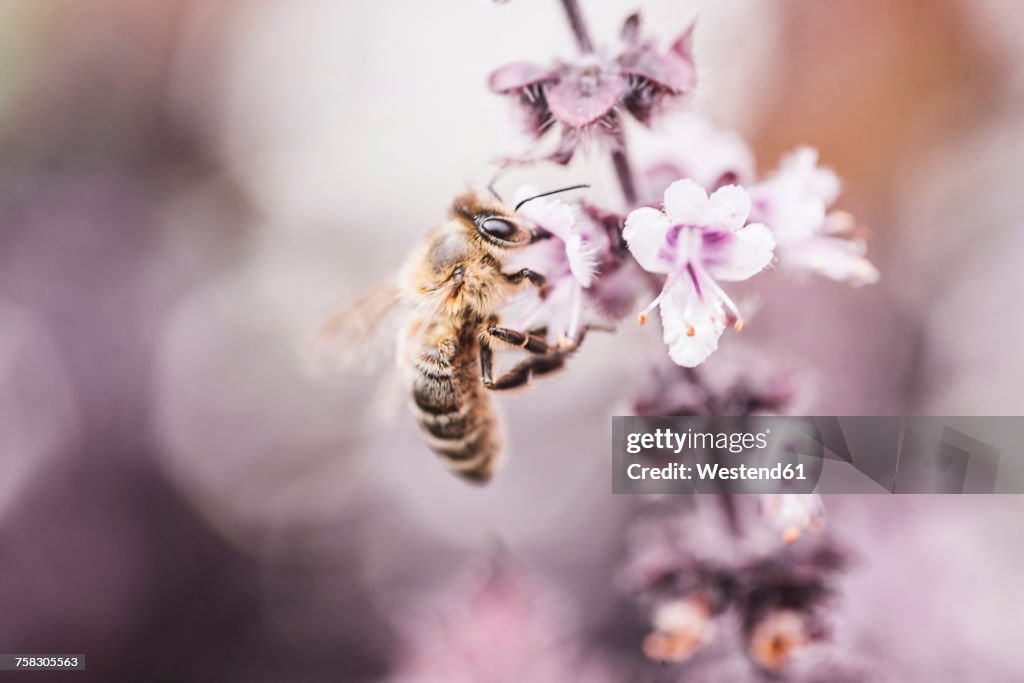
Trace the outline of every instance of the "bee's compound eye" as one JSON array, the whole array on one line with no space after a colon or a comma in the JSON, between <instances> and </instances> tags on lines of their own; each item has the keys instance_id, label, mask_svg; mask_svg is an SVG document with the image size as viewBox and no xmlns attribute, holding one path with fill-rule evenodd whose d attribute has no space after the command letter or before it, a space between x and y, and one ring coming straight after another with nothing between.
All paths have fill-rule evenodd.
<instances>
[{"instance_id":1,"label":"bee's compound eye","mask_svg":"<svg viewBox=\"0 0 1024 683\"><path fill-rule=\"evenodd\" d=\"M481 232L498 240L505 241L513 241L521 230L516 225L506 219L495 217L491 217L483 220L480 224L480 228Z\"/></svg>"}]
</instances>

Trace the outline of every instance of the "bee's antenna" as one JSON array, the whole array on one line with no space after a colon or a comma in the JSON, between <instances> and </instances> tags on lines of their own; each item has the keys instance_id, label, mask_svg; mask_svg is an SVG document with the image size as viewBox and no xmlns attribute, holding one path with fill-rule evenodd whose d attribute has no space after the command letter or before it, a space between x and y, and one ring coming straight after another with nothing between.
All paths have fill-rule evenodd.
<instances>
[{"instance_id":1,"label":"bee's antenna","mask_svg":"<svg viewBox=\"0 0 1024 683\"><path fill-rule=\"evenodd\" d=\"M521 201L514 207L514 211L517 211L526 203L536 199L556 194L573 190L592 187L588 184L579 184L545 192L529 197Z\"/></svg>"}]
</instances>

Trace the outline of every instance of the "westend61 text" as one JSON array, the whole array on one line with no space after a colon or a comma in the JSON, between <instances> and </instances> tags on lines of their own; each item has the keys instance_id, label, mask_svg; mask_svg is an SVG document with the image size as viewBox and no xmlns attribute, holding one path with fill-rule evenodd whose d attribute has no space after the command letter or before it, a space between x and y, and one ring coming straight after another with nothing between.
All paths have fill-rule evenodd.
<instances>
[{"instance_id":1,"label":"westend61 text","mask_svg":"<svg viewBox=\"0 0 1024 683\"><path fill-rule=\"evenodd\" d=\"M691 466L675 463L661 467L646 467L634 462L627 469L627 476L634 480L650 479L655 480L693 480L695 472L698 480L768 480L772 481L805 480L804 464L777 464L771 467L753 467L745 465L734 467L724 467L718 464L698 464Z\"/></svg>"}]
</instances>

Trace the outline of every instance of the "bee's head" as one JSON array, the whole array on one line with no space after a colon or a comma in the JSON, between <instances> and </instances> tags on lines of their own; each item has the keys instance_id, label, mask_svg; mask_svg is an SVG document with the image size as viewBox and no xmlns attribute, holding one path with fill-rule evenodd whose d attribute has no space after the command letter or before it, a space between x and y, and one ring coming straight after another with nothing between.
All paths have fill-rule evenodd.
<instances>
[{"instance_id":1,"label":"bee's head","mask_svg":"<svg viewBox=\"0 0 1024 683\"><path fill-rule=\"evenodd\" d=\"M473 227L478 235L488 244L501 249L519 248L528 244L533 240L534 236L525 221L499 200L471 191L467 191L455 199L452 209L454 215Z\"/></svg>"}]
</instances>

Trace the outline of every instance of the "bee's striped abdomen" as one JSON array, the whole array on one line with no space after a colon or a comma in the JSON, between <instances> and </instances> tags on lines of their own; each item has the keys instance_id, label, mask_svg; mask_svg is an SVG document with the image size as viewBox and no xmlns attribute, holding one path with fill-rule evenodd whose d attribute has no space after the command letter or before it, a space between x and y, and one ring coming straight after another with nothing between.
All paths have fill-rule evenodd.
<instances>
[{"instance_id":1,"label":"bee's striped abdomen","mask_svg":"<svg viewBox=\"0 0 1024 683\"><path fill-rule=\"evenodd\" d=\"M413 404L429 445L455 473L473 482L486 483L493 474L501 449L497 420L489 397L485 392L479 377L478 353L472 339L460 341L449 338L437 344L421 349L414 362L415 375L412 384Z\"/></svg>"}]
</instances>

